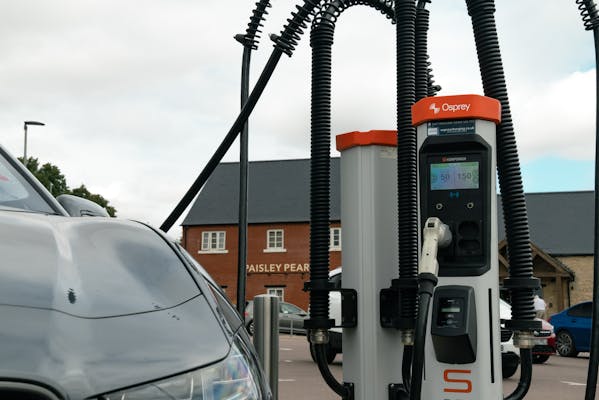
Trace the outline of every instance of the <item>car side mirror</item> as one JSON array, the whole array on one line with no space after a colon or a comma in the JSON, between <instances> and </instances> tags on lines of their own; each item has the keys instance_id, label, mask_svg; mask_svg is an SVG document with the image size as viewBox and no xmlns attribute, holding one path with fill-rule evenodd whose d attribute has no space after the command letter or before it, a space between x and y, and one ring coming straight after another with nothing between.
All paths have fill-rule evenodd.
<instances>
[{"instance_id":1,"label":"car side mirror","mask_svg":"<svg viewBox=\"0 0 599 400\"><path fill-rule=\"evenodd\" d=\"M107 211L99 205L87 199L67 194L62 194L56 198L61 205L71 217L81 217L85 216L102 217L110 217Z\"/></svg>"}]
</instances>

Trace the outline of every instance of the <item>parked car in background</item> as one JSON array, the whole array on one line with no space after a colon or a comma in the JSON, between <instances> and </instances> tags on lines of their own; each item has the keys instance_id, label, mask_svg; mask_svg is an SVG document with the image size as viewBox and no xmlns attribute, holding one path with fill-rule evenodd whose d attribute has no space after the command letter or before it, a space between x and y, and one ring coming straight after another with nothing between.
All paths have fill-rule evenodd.
<instances>
[{"instance_id":1,"label":"parked car in background","mask_svg":"<svg viewBox=\"0 0 599 400\"><path fill-rule=\"evenodd\" d=\"M279 301L279 333L301 334L306 335L306 330L304 327L304 320L308 318L308 313L299 307L291 303ZM249 300L244 311L245 324L249 333L253 335L254 331L254 323L253 300Z\"/></svg>"},{"instance_id":2,"label":"parked car in background","mask_svg":"<svg viewBox=\"0 0 599 400\"><path fill-rule=\"evenodd\" d=\"M588 301L577 304L552 316L549 321L554 327L556 335L556 349L559 354L566 357L573 357L577 356L579 352L586 352L590 351L590 346L592 323L592 302Z\"/></svg>"},{"instance_id":3,"label":"parked car in background","mask_svg":"<svg viewBox=\"0 0 599 400\"><path fill-rule=\"evenodd\" d=\"M505 327L505 321L510 320L511 318L511 305L502 299L499 299L499 309L501 322L500 329L500 346L502 366L502 377L505 379L509 378L515 374L520 363L520 353L518 348L513 345L513 332Z\"/></svg>"},{"instance_id":4,"label":"parked car in background","mask_svg":"<svg viewBox=\"0 0 599 400\"><path fill-rule=\"evenodd\" d=\"M142 223L88 215L106 215L79 198L70 198L64 204L52 196L21 163L0 147L0 321L0 398L48 400L81 399L139 399L188 398L249 399L260 400L270 398L270 392L241 319L214 281L179 245L159 231Z\"/></svg>"},{"instance_id":5,"label":"parked car in background","mask_svg":"<svg viewBox=\"0 0 599 400\"><path fill-rule=\"evenodd\" d=\"M556 336L554 332L554 328L548 321L541 319L537 319L541 321L541 330L534 330L535 344L532 350L533 363L540 364L545 363L551 356L555 354L555 342Z\"/></svg>"},{"instance_id":6,"label":"parked car in background","mask_svg":"<svg viewBox=\"0 0 599 400\"><path fill-rule=\"evenodd\" d=\"M329 341L326 346L326 359L329 364L332 363L338 354L342 354L342 336L343 328L339 327L341 324L342 314L341 293L337 291L329 292L329 312L330 318L334 319L336 326L329 329ZM334 289L342 289L342 267L339 267L329 272L329 281L332 285ZM316 354L311 344L309 344L309 348L312 360L316 363Z\"/></svg>"}]
</instances>

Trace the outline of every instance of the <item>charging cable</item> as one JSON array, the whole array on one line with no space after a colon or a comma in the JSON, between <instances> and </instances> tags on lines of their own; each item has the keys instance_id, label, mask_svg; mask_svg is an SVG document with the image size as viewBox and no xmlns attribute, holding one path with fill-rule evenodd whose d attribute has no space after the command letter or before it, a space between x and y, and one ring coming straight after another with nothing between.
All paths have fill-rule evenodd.
<instances>
[{"instance_id":1,"label":"charging cable","mask_svg":"<svg viewBox=\"0 0 599 400\"><path fill-rule=\"evenodd\" d=\"M438 249L448 246L452 240L452 235L449 227L436 217L430 217L427 220L423 229L423 240L422 251L418 268L418 280L419 284L418 295L419 310L415 330L415 335L412 368L412 375L410 393L410 400L419 400L421 395L423 370L424 366L424 351L430 302L434 289L438 282L437 277L439 265L437 258Z\"/></svg>"}]
</instances>

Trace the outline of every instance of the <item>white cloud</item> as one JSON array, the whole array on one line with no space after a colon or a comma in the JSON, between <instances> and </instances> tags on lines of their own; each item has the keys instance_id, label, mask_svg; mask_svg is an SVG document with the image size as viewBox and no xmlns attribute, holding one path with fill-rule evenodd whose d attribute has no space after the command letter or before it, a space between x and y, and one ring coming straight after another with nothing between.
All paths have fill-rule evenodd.
<instances>
[{"instance_id":1,"label":"white cloud","mask_svg":"<svg viewBox=\"0 0 599 400\"><path fill-rule=\"evenodd\" d=\"M242 47L231 38L245 30L254 1L190 0L145 0L141 3L112 0L54 0L22 0L0 3L0 141L19 156L22 151L22 120L37 119L46 122L48 126L30 129L28 154L59 165L73 187L81 183L109 198L122 217L139 219L159 226L213 154L239 111L239 79ZM589 159L594 118L587 104L592 98L590 71L593 65L592 34L584 31L574 4L559 2L526 2L515 0L497 0L497 21L522 158L526 159L548 154ZM395 125L395 27L376 11L356 6L340 18L334 44L333 135L351 130L394 129ZM254 160L309 157L310 63L309 33L305 33L292 59L284 55L250 120L250 158ZM470 22L463 0L432 2L431 9L430 51L436 81L444 87L442 94L482 92ZM273 2L258 52L252 54L252 80L256 80L273 47L266 34L279 33L295 2ZM224 160L236 161L238 152L236 142ZM568 101L570 108L559 108L562 100Z\"/></svg>"},{"instance_id":2,"label":"white cloud","mask_svg":"<svg viewBox=\"0 0 599 400\"><path fill-rule=\"evenodd\" d=\"M576 72L532 93L519 93L512 105L515 126L519 135L518 140L520 151L524 159L536 158L549 155L572 159L594 159L594 147L595 121L593 117L595 110L595 69L584 73Z\"/></svg>"}]
</instances>

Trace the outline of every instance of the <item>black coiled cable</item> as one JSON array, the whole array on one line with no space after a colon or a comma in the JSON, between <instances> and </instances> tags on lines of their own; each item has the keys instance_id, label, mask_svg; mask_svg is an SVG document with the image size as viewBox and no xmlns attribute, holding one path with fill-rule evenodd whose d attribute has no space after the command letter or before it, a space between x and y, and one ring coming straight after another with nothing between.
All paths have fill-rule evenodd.
<instances>
[{"instance_id":1,"label":"black coiled cable","mask_svg":"<svg viewBox=\"0 0 599 400\"><path fill-rule=\"evenodd\" d=\"M494 16L495 9L494 0L466 0L469 14L471 16L482 80L485 95L499 100L501 104L501 122L497 128L497 165L504 217L504 222L508 247L509 269L509 277L504 279L504 286L510 289L512 304L512 317L509 327L514 330L532 332L536 324L533 297L534 292L539 286L538 279L533 277L533 269L528 220L517 149L499 45ZM528 351L524 351L521 361L520 383L515 392L508 396L510 400L520 399L526 394L532 378L532 360Z\"/></svg>"},{"instance_id":2,"label":"black coiled cable","mask_svg":"<svg viewBox=\"0 0 599 400\"><path fill-rule=\"evenodd\" d=\"M434 289L438 282L437 278L434 274L426 273L421 273L419 277L419 286L418 297L419 313L415 328L415 339L413 351L412 375L409 393L410 400L421 400L422 381L424 370L425 345L427 334L427 324L430 304Z\"/></svg>"},{"instance_id":3,"label":"black coiled cable","mask_svg":"<svg viewBox=\"0 0 599 400\"><path fill-rule=\"evenodd\" d=\"M532 349L520 349L520 358L521 362L520 366L521 372L521 377L525 377L528 379L520 379L517 386L511 394L504 399L507 400L519 400L524 398L530 388L533 364L532 363Z\"/></svg>"},{"instance_id":4,"label":"black coiled cable","mask_svg":"<svg viewBox=\"0 0 599 400\"><path fill-rule=\"evenodd\" d=\"M304 6L296 6L296 12L292 12L292 18L287 19L287 23L282 31L280 36L274 36L275 46L277 48L289 56L291 56L300 39L302 33L307 27L307 21L313 13L320 1L316 0L304 0Z\"/></svg>"},{"instance_id":5,"label":"black coiled cable","mask_svg":"<svg viewBox=\"0 0 599 400\"><path fill-rule=\"evenodd\" d=\"M316 11L312 25L312 30L316 29L324 22L331 23L334 27L340 15L348 8L359 5L365 5L380 11L386 18L390 19L392 23L395 23L394 16L393 0L334 0L326 3Z\"/></svg>"},{"instance_id":6,"label":"black coiled cable","mask_svg":"<svg viewBox=\"0 0 599 400\"><path fill-rule=\"evenodd\" d=\"M257 103L281 58L283 52L291 56L293 51L299 40L302 29L313 12L318 2L313 0L304 0L304 4L296 8L300 11L292 13L292 18L284 28L281 37L275 37L275 48L265 66L241 111L223 140L202 171L182 198L159 228L165 232L169 230L189 205L206 182L226 153L243 127ZM293 47L289 42L289 38L294 38Z\"/></svg>"},{"instance_id":7,"label":"black coiled cable","mask_svg":"<svg viewBox=\"0 0 599 400\"><path fill-rule=\"evenodd\" d=\"M485 95L500 100L502 108L501 123L497 129L497 166L503 206L505 229L509 252L510 277L505 280L505 286L511 288L512 310L512 321L532 321L535 317L533 298L534 289L538 286L538 280L534 279L528 220L517 149L510 108L494 17L495 6L493 0L466 0L472 20L484 91Z\"/></svg>"},{"instance_id":8,"label":"black coiled cable","mask_svg":"<svg viewBox=\"0 0 599 400\"><path fill-rule=\"evenodd\" d=\"M441 86L435 84L433 77L431 65L428 53L428 36L430 12L425 7L432 0L418 0L417 7L415 30L416 62L416 95L415 102L425 97L434 96L441 90Z\"/></svg>"},{"instance_id":9,"label":"black coiled cable","mask_svg":"<svg viewBox=\"0 0 599 400\"><path fill-rule=\"evenodd\" d=\"M584 26L586 30L592 30L599 26L599 13L593 0L576 0L576 3L581 14Z\"/></svg>"},{"instance_id":10,"label":"black coiled cable","mask_svg":"<svg viewBox=\"0 0 599 400\"><path fill-rule=\"evenodd\" d=\"M330 188L330 123L332 46L334 33L334 21L326 18L319 18L320 23L311 32L312 59L311 112L311 143L310 210L311 219L310 230L310 255L311 271L310 278L313 285L319 281L325 282L328 280L329 260ZM310 318L316 324L318 319L322 322L313 328L329 329L330 325L324 322L328 320L329 310L328 291L316 290L312 286L310 293Z\"/></svg>"},{"instance_id":11,"label":"black coiled cable","mask_svg":"<svg viewBox=\"0 0 599 400\"><path fill-rule=\"evenodd\" d=\"M325 4L315 15L311 31L312 62L311 109L311 138L310 213L311 217L310 232L310 318L303 323L305 327L311 329L327 329L333 325L329 317L328 277L329 267L330 188L330 161L332 49L334 39L335 23L344 10L355 5L368 5L380 11L390 19L393 15L392 0L336 0ZM345 399L352 397L352 384L341 385L331 373L324 355L325 344L316 344L318 367L325 381L334 391Z\"/></svg>"},{"instance_id":12,"label":"black coiled cable","mask_svg":"<svg viewBox=\"0 0 599 400\"><path fill-rule=\"evenodd\" d=\"M438 92L442 89L440 85L435 85L434 76L432 73L432 68L430 67L431 63L427 61L428 83L428 96L436 96Z\"/></svg>"},{"instance_id":13,"label":"black coiled cable","mask_svg":"<svg viewBox=\"0 0 599 400\"><path fill-rule=\"evenodd\" d=\"M429 17L430 11L423 7L431 0L426 0L418 4L416 17L415 32L416 59L415 64L416 94L415 101L425 98L429 95L429 86L432 79L430 73L427 50L428 46Z\"/></svg>"},{"instance_id":14,"label":"black coiled cable","mask_svg":"<svg viewBox=\"0 0 599 400\"><path fill-rule=\"evenodd\" d=\"M411 123L411 108L415 101L416 92L415 81L416 76L415 65L416 60L415 33L416 7L413 0L396 0L395 5L396 33L397 45L397 151L398 217L398 248L400 292L401 299L400 306L400 329L412 330L417 314L417 289L416 282L418 263L418 240L417 169L416 165L417 151L416 130Z\"/></svg>"},{"instance_id":15,"label":"black coiled cable","mask_svg":"<svg viewBox=\"0 0 599 400\"><path fill-rule=\"evenodd\" d=\"M389 18L394 14L390 0L337 0L326 4L315 13L311 31L312 62L311 109L311 144L310 213L311 217L310 232L310 261L311 265L310 282L310 319L305 322L305 326L311 329L328 329L332 323L329 317L329 306L327 285L329 266L330 185L330 161L332 49L334 38L335 24L340 14L347 8L357 5L368 5L380 11Z\"/></svg>"},{"instance_id":16,"label":"black coiled cable","mask_svg":"<svg viewBox=\"0 0 599 400\"><path fill-rule=\"evenodd\" d=\"M260 0L255 3L256 6L252 13L245 36L245 44L249 46L255 51L258 47L258 43L260 36L261 31L260 28L263 27L262 21L266 20L264 16L268 14L267 8L272 7L269 0Z\"/></svg>"},{"instance_id":17,"label":"black coiled cable","mask_svg":"<svg viewBox=\"0 0 599 400\"><path fill-rule=\"evenodd\" d=\"M596 256L599 254L599 145L599 102L596 101L595 120L595 171L594 194L594 206L595 210L594 221L594 253L595 255L593 263L593 297L592 320L591 347L590 359L588 369L585 396L585 400L591 400L595 399L597 380L598 380L599 358L597 354L599 351L599 257ZM599 67L599 19L597 9L594 0L575 0L581 13L585 29L593 31L594 40L595 62L595 68ZM595 97L599 92L599 75L596 74L595 81Z\"/></svg>"},{"instance_id":18,"label":"black coiled cable","mask_svg":"<svg viewBox=\"0 0 599 400\"><path fill-rule=\"evenodd\" d=\"M429 19L430 12L425 8L427 3L431 3L431 0L418 0L417 9L415 30L416 56L416 101L428 96L435 96L441 89L440 85L435 85L428 53L428 41Z\"/></svg>"},{"instance_id":19,"label":"black coiled cable","mask_svg":"<svg viewBox=\"0 0 599 400\"><path fill-rule=\"evenodd\" d=\"M334 34L334 27L340 14L345 10L346 6L346 1L340 0L327 3L320 9L316 11L311 27L311 46L314 47L312 40L314 40L315 36L313 33L315 29L319 29L323 25L331 25ZM324 32L322 36L328 36Z\"/></svg>"}]
</instances>

